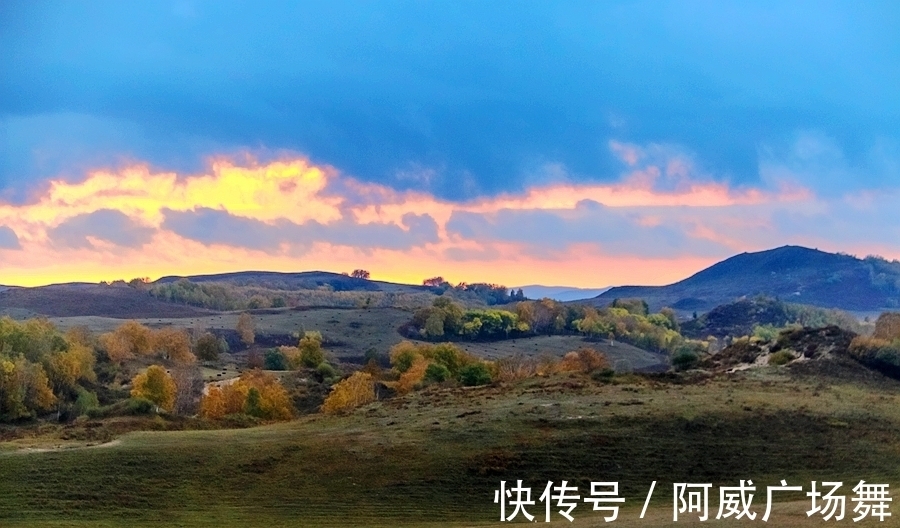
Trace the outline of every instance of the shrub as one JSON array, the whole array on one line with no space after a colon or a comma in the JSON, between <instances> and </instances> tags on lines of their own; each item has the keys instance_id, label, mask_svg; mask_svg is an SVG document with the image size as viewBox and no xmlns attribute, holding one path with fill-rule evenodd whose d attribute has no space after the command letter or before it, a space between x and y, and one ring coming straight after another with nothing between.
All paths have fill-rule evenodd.
<instances>
[{"instance_id":1,"label":"shrub","mask_svg":"<svg viewBox=\"0 0 900 528\"><path fill-rule=\"evenodd\" d=\"M785 350L781 350L770 355L767 362L771 365L784 365L791 362L795 359L793 355L789 352Z\"/></svg>"},{"instance_id":2,"label":"shrub","mask_svg":"<svg viewBox=\"0 0 900 528\"><path fill-rule=\"evenodd\" d=\"M451 378L451 372L447 367L441 364L431 363L427 367L425 371L424 379L429 382L440 383L445 381Z\"/></svg>"},{"instance_id":3,"label":"shrub","mask_svg":"<svg viewBox=\"0 0 900 528\"><path fill-rule=\"evenodd\" d=\"M372 378L369 374L362 372L357 372L346 379L336 384L322 406L322 411L330 414L346 412L365 404L375 400L375 396L374 383Z\"/></svg>"},{"instance_id":4,"label":"shrub","mask_svg":"<svg viewBox=\"0 0 900 528\"><path fill-rule=\"evenodd\" d=\"M127 402L126 410L127 414L136 415L145 415L153 413L156 405L151 401L147 399L138 397L131 397Z\"/></svg>"},{"instance_id":5,"label":"shrub","mask_svg":"<svg viewBox=\"0 0 900 528\"><path fill-rule=\"evenodd\" d=\"M282 371L287 370L287 362L282 352L276 349L270 349L265 353L264 362L264 366L266 370Z\"/></svg>"},{"instance_id":6,"label":"shrub","mask_svg":"<svg viewBox=\"0 0 900 528\"><path fill-rule=\"evenodd\" d=\"M686 350L681 350L672 357L672 364L676 370L682 371L683 370L687 370L696 366L699 361L699 357L696 353Z\"/></svg>"},{"instance_id":7,"label":"shrub","mask_svg":"<svg viewBox=\"0 0 900 528\"><path fill-rule=\"evenodd\" d=\"M612 380L615 375L615 370L608 367L597 371L593 373L592 378L593 379L600 382L608 382Z\"/></svg>"},{"instance_id":8,"label":"shrub","mask_svg":"<svg viewBox=\"0 0 900 528\"><path fill-rule=\"evenodd\" d=\"M332 365L324 361L318 365L316 369L318 374L325 380L333 378L337 376L337 372Z\"/></svg>"},{"instance_id":9,"label":"shrub","mask_svg":"<svg viewBox=\"0 0 900 528\"><path fill-rule=\"evenodd\" d=\"M80 387L78 389L78 394L74 406L77 415L82 415L86 414L90 411L99 407L99 401L96 394Z\"/></svg>"},{"instance_id":10,"label":"shrub","mask_svg":"<svg viewBox=\"0 0 900 528\"><path fill-rule=\"evenodd\" d=\"M416 361L417 357L422 357L415 344L409 341L402 341L390 349L390 363L398 372L403 373L410 369Z\"/></svg>"},{"instance_id":11,"label":"shrub","mask_svg":"<svg viewBox=\"0 0 900 528\"><path fill-rule=\"evenodd\" d=\"M605 355L593 349L585 347L575 351L567 353L557 367L558 371L569 372L577 372L590 373L603 368L609 368L610 364Z\"/></svg>"},{"instance_id":12,"label":"shrub","mask_svg":"<svg viewBox=\"0 0 900 528\"><path fill-rule=\"evenodd\" d=\"M520 355L506 357L499 359L495 362L496 370L496 378L498 381L509 382L531 377L537 375L537 361L532 358L528 358Z\"/></svg>"},{"instance_id":13,"label":"shrub","mask_svg":"<svg viewBox=\"0 0 900 528\"><path fill-rule=\"evenodd\" d=\"M858 336L851 341L849 352L852 357L861 363L882 373L900 379L900 338L892 341L873 337Z\"/></svg>"},{"instance_id":14,"label":"shrub","mask_svg":"<svg viewBox=\"0 0 900 528\"><path fill-rule=\"evenodd\" d=\"M464 366L460 371L459 376L459 381L465 386L475 386L489 384L492 380L488 367L483 363L475 363Z\"/></svg>"},{"instance_id":15,"label":"shrub","mask_svg":"<svg viewBox=\"0 0 900 528\"><path fill-rule=\"evenodd\" d=\"M403 394L408 393L420 385L424 377L427 367L429 363L419 355L415 360L411 367L401 374L397 382L396 389L398 393Z\"/></svg>"}]
</instances>

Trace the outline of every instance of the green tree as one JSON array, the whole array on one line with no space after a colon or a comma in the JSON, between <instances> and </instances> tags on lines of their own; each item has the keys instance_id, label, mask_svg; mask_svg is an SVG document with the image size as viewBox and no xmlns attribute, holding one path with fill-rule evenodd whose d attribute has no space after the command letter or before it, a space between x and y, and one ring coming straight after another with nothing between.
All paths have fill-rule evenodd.
<instances>
[{"instance_id":1,"label":"green tree","mask_svg":"<svg viewBox=\"0 0 900 528\"><path fill-rule=\"evenodd\" d=\"M265 369L269 370L282 371L287 370L287 362L285 357L278 349L271 349L266 352L264 359L264 365Z\"/></svg>"},{"instance_id":2,"label":"green tree","mask_svg":"<svg viewBox=\"0 0 900 528\"><path fill-rule=\"evenodd\" d=\"M215 335L209 332L206 332L198 338L194 346L196 356L201 360L206 361L214 361L218 359L220 352L220 341Z\"/></svg>"}]
</instances>

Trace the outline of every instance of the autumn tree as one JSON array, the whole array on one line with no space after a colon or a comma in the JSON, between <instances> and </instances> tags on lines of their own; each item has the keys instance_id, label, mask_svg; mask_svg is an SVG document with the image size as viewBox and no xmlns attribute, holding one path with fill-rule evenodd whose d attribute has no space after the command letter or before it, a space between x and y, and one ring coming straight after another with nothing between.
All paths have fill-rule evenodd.
<instances>
[{"instance_id":1,"label":"autumn tree","mask_svg":"<svg viewBox=\"0 0 900 528\"><path fill-rule=\"evenodd\" d=\"M28 361L21 356L13 360L4 358L0 359L0 419L11 421L34 416L39 413L50 410L56 402L56 398L51 390L48 379L42 366Z\"/></svg>"},{"instance_id":2,"label":"autumn tree","mask_svg":"<svg viewBox=\"0 0 900 528\"><path fill-rule=\"evenodd\" d=\"M52 390L57 399L57 419L61 416L63 402L78 396L79 381L92 382L96 381L96 374L94 370L95 358L93 350L80 343L71 343L66 351L61 351L49 354L44 357L42 363Z\"/></svg>"},{"instance_id":3,"label":"autumn tree","mask_svg":"<svg viewBox=\"0 0 900 528\"><path fill-rule=\"evenodd\" d=\"M249 313L245 312L240 314L237 322L236 329L243 343L249 347L255 342L255 323L252 317Z\"/></svg>"},{"instance_id":4,"label":"autumn tree","mask_svg":"<svg viewBox=\"0 0 900 528\"><path fill-rule=\"evenodd\" d=\"M172 410L175 402L177 388L174 381L164 368L158 365L152 365L143 373L139 374L133 378L131 396L133 397L146 399L153 403L156 407L157 414L161 408L168 411Z\"/></svg>"},{"instance_id":5,"label":"autumn tree","mask_svg":"<svg viewBox=\"0 0 900 528\"><path fill-rule=\"evenodd\" d=\"M359 279L364 279L368 280L370 277L370 272L366 270L362 269L355 269L350 275L351 277Z\"/></svg>"},{"instance_id":6,"label":"autumn tree","mask_svg":"<svg viewBox=\"0 0 900 528\"><path fill-rule=\"evenodd\" d=\"M293 407L289 396L277 377L271 374L256 370L245 371L237 381L227 386L224 390L226 398L226 411L240 412L268 420L283 420L290 419L293 415ZM240 410L236 410L238 400L237 395L243 395Z\"/></svg>"},{"instance_id":7,"label":"autumn tree","mask_svg":"<svg viewBox=\"0 0 900 528\"><path fill-rule=\"evenodd\" d=\"M226 404L224 395L222 389L215 385L210 385L206 393L201 397L199 413L201 417L214 420L224 417L226 413Z\"/></svg>"},{"instance_id":8,"label":"autumn tree","mask_svg":"<svg viewBox=\"0 0 900 528\"><path fill-rule=\"evenodd\" d=\"M150 355L153 350L153 333L149 328L133 320L129 320L118 327L112 332L100 335L100 345L105 350L111 361L120 362L139 356Z\"/></svg>"},{"instance_id":9,"label":"autumn tree","mask_svg":"<svg viewBox=\"0 0 900 528\"><path fill-rule=\"evenodd\" d=\"M423 285L430 287L440 287L448 282L441 276L434 277L423 280Z\"/></svg>"},{"instance_id":10,"label":"autumn tree","mask_svg":"<svg viewBox=\"0 0 900 528\"><path fill-rule=\"evenodd\" d=\"M169 327L167 327L152 332L152 345L154 350L163 358L168 359L181 364L189 364L195 362L196 358L191 351L191 344L189 335L186 331Z\"/></svg>"},{"instance_id":11,"label":"autumn tree","mask_svg":"<svg viewBox=\"0 0 900 528\"><path fill-rule=\"evenodd\" d=\"M325 400L322 406L322 411L329 414L345 412L376 400L373 377L369 374L364 372L357 372L346 379L336 384L329 395Z\"/></svg>"}]
</instances>

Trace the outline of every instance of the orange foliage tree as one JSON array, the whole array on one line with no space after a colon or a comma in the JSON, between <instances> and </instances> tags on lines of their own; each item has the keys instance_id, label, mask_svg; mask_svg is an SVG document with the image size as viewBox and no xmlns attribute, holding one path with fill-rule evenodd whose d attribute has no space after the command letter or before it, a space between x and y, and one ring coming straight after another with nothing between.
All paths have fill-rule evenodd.
<instances>
[{"instance_id":1,"label":"orange foliage tree","mask_svg":"<svg viewBox=\"0 0 900 528\"><path fill-rule=\"evenodd\" d=\"M293 416L293 408L289 395L285 389L274 375L254 369L246 372L235 381L220 388L212 385L201 399L200 407L202 416L215 419L230 414L247 414L268 420L287 420Z\"/></svg>"},{"instance_id":2,"label":"orange foliage tree","mask_svg":"<svg viewBox=\"0 0 900 528\"><path fill-rule=\"evenodd\" d=\"M138 356L149 355L153 350L153 340L152 331L147 327L133 320L129 320L118 327L113 331L101 335L99 339L101 345L113 362L121 362Z\"/></svg>"},{"instance_id":3,"label":"orange foliage tree","mask_svg":"<svg viewBox=\"0 0 900 528\"><path fill-rule=\"evenodd\" d=\"M226 412L226 404L224 394L222 389L215 385L211 385L201 399L199 412L200 416L209 419L219 419L225 416Z\"/></svg>"},{"instance_id":4,"label":"orange foliage tree","mask_svg":"<svg viewBox=\"0 0 900 528\"><path fill-rule=\"evenodd\" d=\"M191 343L190 338L187 332L183 330L167 327L152 332L152 348L163 358L172 360L177 363L188 364L195 362L196 358L191 351Z\"/></svg>"}]
</instances>

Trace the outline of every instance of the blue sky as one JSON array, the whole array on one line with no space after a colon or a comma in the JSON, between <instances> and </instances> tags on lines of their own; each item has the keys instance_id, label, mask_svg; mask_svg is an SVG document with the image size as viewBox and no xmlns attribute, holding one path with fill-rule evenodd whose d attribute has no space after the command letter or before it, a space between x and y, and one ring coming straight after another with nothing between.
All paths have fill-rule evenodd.
<instances>
[{"instance_id":1,"label":"blue sky","mask_svg":"<svg viewBox=\"0 0 900 528\"><path fill-rule=\"evenodd\" d=\"M170 225L204 243L221 244L233 225L247 226L248 237L260 229L279 229L245 247L280 245L297 231L367 253L369 231L388 248L472 238L480 247L443 247L440 253L458 260L504 254L503 244L524 244L533 256L549 241L552 252L587 243L603 254L655 258L691 255L704 262L741 250L796 243L900 256L892 237L900 229L885 201L900 191L900 7L897 2L498 2L201 2L34 2L7 0L0 4L0 195L9 210L0 216L1 247L28 253L30 241L47 245L69 232L80 249L92 244L82 231L98 224L94 237L128 249ZM39 227L3 220L23 215L21 207L47 200L48 182L82 183L97 169L121 173L138 164L151 174L174 172L181 178L215 172L210 161L224 157L245 165L303 158L309 166L329 168L329 192L375 184L383 192L419 192L450 206L567 186L575 190L600 185L645 185L661 194L694 185L724 185L730 193L807 194L802 209L755 207L756 225L774 227L758 237L748 230L746 247L710 234L699 223L736 214L732 209L687 219L674 201L665 214L653 209L657 203L602 201L566 205L564 214L550 206L492 214L471 208L454 212L432 232L432 217L421 218L429 233L419 237L402 219L428 214L413 207L383 225L360 228L358 214L300 228L275 218L244 217L214 203L198 203L179 209L162 204L155 214L140 218L125 209L68 210ZM819 219L849 204L867 211L856 224L825 227ZM867 221L889 222L887 235L859 240ZM121 217L118 234L99 223ZM882 202L862 204L872 195L882 195Z\"/></svg>"},{"instance_id":2,"label":"blue sky","mask_svg":"<svg viewBox=\"0 0 900 528\"><path fill-rule=\"evenodd\" d=\"M740 184L760 183L760 156L788 157L798 134L814 134L824 139L860 181L809 181L823 192L850 185L881 185L895 177L900 131L900 4L889 2L263 2L12 2L0 8L0 128L0 185L9 192L48 177L79 177L85 169L137 159L170 169L199 171L207 155L248 150L265 157L296 151L362 179L410 189L424 184L413 174L428 169L430 190L440 197L460 199L518 189L553 177L541 172L545 163L565 164L570 177L578 181L607 181L619 176L619 163L606 147L610 140L670 145L691 154L714 177ZM895 162L891 172L880 155Z\"/></svg>"}]
</instances>

